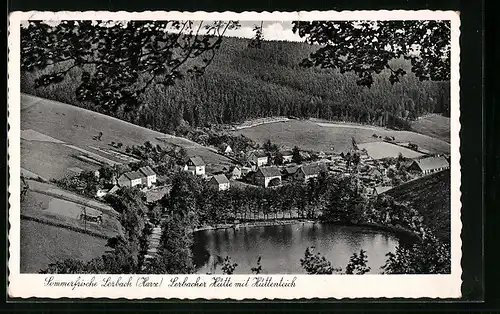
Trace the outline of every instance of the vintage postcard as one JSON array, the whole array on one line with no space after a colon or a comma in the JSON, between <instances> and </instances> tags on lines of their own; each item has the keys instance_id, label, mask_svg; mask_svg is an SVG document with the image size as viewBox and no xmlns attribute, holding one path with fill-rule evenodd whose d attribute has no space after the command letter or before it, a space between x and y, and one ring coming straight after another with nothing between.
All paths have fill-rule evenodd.
<instances>
[{"instance_id":1,"label":"vintage postcard","mask_svg":"<svg viewBox=\"0 0 500 314\"><path fill-rule=\"evenodd\" d=\"M71 298L250 299L369 298L457 298L461 296L461 234L459 106L460 13L448 11L320 11L311 12L216 13L194 12L13 12L9 18L8 90L9 218L9 297Z\"/></svg>"}]
</instances>

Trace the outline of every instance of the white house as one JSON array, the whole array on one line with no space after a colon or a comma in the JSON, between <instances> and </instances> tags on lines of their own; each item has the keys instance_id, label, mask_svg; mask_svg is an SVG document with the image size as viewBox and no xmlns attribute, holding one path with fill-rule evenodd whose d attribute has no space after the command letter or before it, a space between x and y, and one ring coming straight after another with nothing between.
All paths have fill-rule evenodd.
<instances>
[{"instance_id":1,"label":"white house","mask_svg":"<svg viewBox=\"0 0 500 314\"><path fill-rule=\"evenodd\" d=\"M254 179L256 184L267 188L269 186L276 186L281 185L281 173L279 169L275 167L261 167L263 168L258 168L257 172L255 174Z\"/></svg>"},{"instance_id":2,"label":"white house","mask_svg":"<svg viewBox=\"0 0 500 314\"><path fill-rule=\"evenodd\" d=\"M156 173L148 166L138 169L140 170L137 170L145 176L144 178L143 176L144 182L141 183L145 185L148 187L152 187L151 186L156 183L157 177Z\"/></svg>"},{"instance_id":3,"label":"white house","mask_svg":"<svg viewBox=\"0 0 500 314\"><path fill-rule=\"evenodd\" d=\"M417 172L421 174L426 175L436 172L444 170L449 169L450 166L448 160L442 156L437 157L431 157L414 160L412 164L408 167L408 171L413 172Z\"/></svg>"},{"instance_id":4,"label":"white house","mask_svg":"<svg viewBox=\"0 0 500 314\"><path fill-rule=\"evenodd\" d=\"M107 189L98 189L96 192L96 197L100 198L103 197L109 193L109 190Z\"/></svg>"},{"instance_id":5,"label":"white house","mask_svg":"<svg viewBox=\"0 0 500 314\"><path fill-rule=\"evenodd\" d=\"M231 147L231 146L226 143L224 143L220 145L219 148L220 151L225 154L229 154L233 152L232 148Z\"/></svg>"},{"instance_id":6,"label":"white house","mask_svg":"<svg viewBox=\"0 0 500 314\"><path fill-rule=\"evenodd\" d=\"M133 187L142 184L144 175L141 173L137 171L133 171L131 172L127 172L121 175L118 179L118 185L122 187L125 186Z\"/></svg>"},{"instance_id":7,"label":"white house","mask_svg":"<svg viewBox=\"0 0 500 314\"><path fill-rule=\"evenodd\" d=\"M228 190L230 187L230 182L224 174L218 174L216 175L215 175L210 179L209 184L220 191Z\"/></svg>"},{"instance_id":8,"label":"white house","mask_svg":"<svg viewBox=\"0 0 500 314\"><path fill-rule=\"evenodd\" d=\"M297 169L297 170L294 175L294 179L299 181L306 182L311 179L314 178L318 177L319 174L321 169L318 165L314 164L310 164L308 165L304 165Z\"/></svg>"},{"instance_id":9,"label":"white house","mask_svg":"<svg viewBox=\"0 0 500 314\"><path fill-rule=\"evenodd\" d=\"M293 155L291 151L286 151L282 152L283 159L283 163L291 163L292 161Z\"/></svg>"},{"instance_id":10,"label":"white house","mask_svg":"<svg viewBox=\"0 0 500 314\"><path fill-rule=\"evenodd\" d=\"M262 151L252 151L248 156L248 161L258 167L260 167L268 164L268 156Z\"/></svg>"},{"instance_id":11,"label":"white house","mask_svg":"<svg viewBox=\"0 0 500 314\"><path fill-rule=\"evenodd\" d=\"M234 180L241 179L242 175L242 171L240 167L238 166L234 166L230 168L228 175L230 180Z\"/></svg>"},{"instance_id":12,"label":"white house","mask_svg":"<svg viewBox=\"0 0 500 314\"><path fill-rule=\"evenodd\" d=\"M191 157L187 162L184 167L184 170L190 172L195 175L204 176L205 174L205 163L201 158L196 156L197 157Z\"/></svg>"}]
</instances>

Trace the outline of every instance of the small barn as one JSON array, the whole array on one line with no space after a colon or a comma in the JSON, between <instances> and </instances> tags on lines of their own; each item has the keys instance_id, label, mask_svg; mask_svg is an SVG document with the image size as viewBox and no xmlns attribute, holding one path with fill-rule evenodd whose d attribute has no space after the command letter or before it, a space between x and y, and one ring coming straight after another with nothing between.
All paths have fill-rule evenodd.
<instances>
[{"instance_id":1,"label":"small barn","mask_svg":"<svg viewBox=\"0 0 500 314\"><path fill-rule=\"evenodd\" d=\"M222 191L227 190L230 188L230 182L227 177L223 174L217 174L219 175L215 175L210 179L209 184L211 186L217 189L218 191Z\"/></svg>"}]
</instances>

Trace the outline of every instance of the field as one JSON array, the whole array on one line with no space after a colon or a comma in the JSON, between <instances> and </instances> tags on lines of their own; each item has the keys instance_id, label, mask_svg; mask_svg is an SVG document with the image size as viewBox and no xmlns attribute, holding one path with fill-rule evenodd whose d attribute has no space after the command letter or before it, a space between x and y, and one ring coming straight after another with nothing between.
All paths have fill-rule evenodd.
<instances>
[{"instance_id":1,"label":"field","mask_svg":"<svg viewBox=\"0 0 500 314\"><path fill-rule=\"evenodd\" d=\"M56 179L60 179L68 175L75 175L73 168L76 168L84 170L95 170L99 168L99 166L93 163L85 162L74 157L75 155L75 151L68 147L60 144L44 142L26 141L21 139L21 167L34 173L48 180L55 178Z\"/></svg>"},{"instance_id":2,"label":"field","mask_svg":"<svg viewBox=\"0 0 500 314\"><path fill-rule=\"evenodd\" d=\"M366 149L368 155L374 159L381 159L387 157L391 157L395 158L399 156L400 152L404 157L411 158L417 158L425 155L404 147L381 141L383 142L377 142L363 143L358 145L358 149Z\"/></svg>"},{"instance_id":3,"label":"field","mask_svg":"<svg viewBox=\"0 0 500 314\"><path fill-rule=\"evenodd\" d=\"M352 137L359 143L363 143L379 141L382 139L372 137L374 134L384 137L387 136L393 136L397 142L411 142L416 144L420 147L437 153L448 153L450 149L450 145L444 141L420 134L414 132L389 130L379 127L358 125L354 124L324 123L313 120L291 120L289 121L264 124L249 128L233 131L234 135L244 135L259 143L263 143L269 139L274 143L290 148L297 146L302 149L316 151L331 152L332 150L337 153L349 151L352 147Z\"/></svg>"},{"instance_id":4,"label":"field","mask_svg":"<svg viewBox=\"0 0 500 314\"><path fill-rule=\"evenodd\" d=\"M20 256L20 269L21 273L38 273L39 270L45 268L51 263L67 258L74 258L82 260L89 260L105 253L106 249L106 240L77 232L61 228L23 219L21 223Z\"/></svg>"},{"instance_id":5,"label":"field","mask_svg":"<svg viewBox=\"0 0 500 314\"><path fill-rule=\"evenodd\" d=\"M450 241L450 209L451 211L450 171L446 170L412 181L406 183L394 188L387 192L388 195L392 196L399 201L409 201L424 217L426 225L430 227L436 234L440 238L448 242Z\"/></svg>"},{"instance_id":6,"label":"field","mask_svg":"<svg viewBox=\"0 0 500 314\"><path fill-rule=\"evenodd\" d=\"M437 114L433 114L420 118L416 121L412 123L412 129L416 132L437 138L450 143L450 118Z\"/></svg>"},{"instance_id":7,"label":"field","mask_svg":"<svg viewBox=\"0 0 500 314\"><path fill-rule=\"evenodd\" d=\"M95 207L87 206L64 199L58 198L51 195L41 193L33 191L28 191L26 198L21 207L21 217L60 227L60 229L68 229L96 235L103 238L107 238L115 236L121 232L121 228L116 216L109 212L96 209ZM103 217L103 223L99 224L88 222L86 223L79 219L79 215L83 212L84 208L89 213L102 213Z\"/></svg>"},{"instance_id":8,"label":"field","mask_svg":"<svg viewBox=\"0 0 500 314\"><path fill-rule=\"evenodd\" d=\"M21 146L21 166L26 169L48 179L63 177L73 172L67 168L78 168L86 170L98 169L98 165L74 158L78 155L101 156L100 160L108 159L117 162L125 162L118 154L109 154L111 142L122 143L124 147L134 145L141 145L148 140L154 145L158 144L162 145L171 144L185 147L190 156L198 155L204 159L207 164L231 164L230 160L225 157L215 153L207 148L188 140L154 131L101 114L73 106L28 95L21 94L21 129L24 135ZM99 132L103 133L101 141L94 139Z\"/></svg>"},{"instance_id":9,"label":"field","mask_svg":"<svg viewBox=\"0 0 500 314\"><path fill-rule=\"evenodd\" d=\"M94 208L107 213L108 214L114 216L119 215L111 206L97 201L66 190L64 190L52 184L43 183L35 181L29 180L28 183L31 191L35 191L39 193L51 196L62 199L79 204Z\"/></svg>"}]
</instances>

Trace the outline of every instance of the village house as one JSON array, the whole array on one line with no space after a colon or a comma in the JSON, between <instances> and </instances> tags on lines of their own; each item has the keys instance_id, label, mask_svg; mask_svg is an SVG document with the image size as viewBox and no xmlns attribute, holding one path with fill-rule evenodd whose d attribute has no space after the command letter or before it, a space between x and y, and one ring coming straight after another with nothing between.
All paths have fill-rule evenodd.
<instances>
[{"instance_id":1,"label":"village house","mask_svg":"<svg viewBox=\"0 0 500 314\"><path fill-rule=\"evenodd\" d=\"M230 180L234 180L241 179L242 175L242 171L240 167L238 166L234 166L229 169L228 176Z\"/></svg>"},{"instance_id":2,"label":"village house","mask_svg":"<svg viewBox=\"0 0 500 314\"><path fill-rule=\"evenodd\" d=\"M148 186L146 187L151 187L152 185L156 183L157 177L155 172L148 166L144 167L141 167L138 171L144 175L142 184Z\"/></svg>"},{"instance_id":3,"label":"village house","mask_svg":"<svg viewBox=\"0 0 500 314\"><path fill-rule=\"evenodd\" d=\"M240 167L241 173L241 177L245 177L247 175L252 171L252 167L248 165L247 165Z\"/></svg>"},{"instance_id":4,"label":"village house","mask_svg":"<svg viewBox=\"0 0 500 314\"><path fill-rule=\"evenodd\" d=\"M109 193L109 190L107 189L98 189L96 192L96 197L101 198L105 196Z\"/></svg>"},{"instance_id":5,"label":"village house","mask_svg":"<svg viewBox=\"0 0 500 314\"><path fill-rule=\"evenodd\" d=\"M320 169L319 165L315 164L307 164L309 165L304 165L297 169L297 170L294 175L294 179L298 181L307 182L311 179L314 178L318 177L319 174L321 169Z\"/></svg>"},{"instance_id":6,"label":"village house","mask_svg":"<svg viewBox=\"0 0 500 314\"><path fill-rule=\"evenodd\" d=\"M184 171L190 172L194 175L204 176L205 174L205 163L201 158L196 156L197 157L191 157L187 162L184 167Z\"/></svg>"},{"instance_id":7,"label":"village house","mask_svg":"<svg viewBox=\"0 0 500 314\"><path fill-rule=\"evenodd\" d=\"M231 147L231 146L226 143L224 143L219 146L219 151L223 153L224 154L231 154L233 151Z\"/></svg>"},{"instance_id":8,"label":"village house","mask_svg":"<svg viewBox=\"0 0 500 314\"><path fill-rule=\"evenodd\" d=\"M281 184L281 173L278 168L274 167L261 167L260 166L254 175L254 180L255 184L262 186L266 188L270 186L277 186Z\"/></svg>"},{"instance_id":9,"label":"village house","mask_svg":"<svg viewBox=\"0 0 500 314\"><path fill-rule=\"evenodd\" d=\"M377 186L372 189L372 196L376 197L387 192L388 191L392 189L392 186Z\"/></svg>"},{"instance_id":10,"label":"village house","mask_svg":"<svg viewBox=\"0 0 500 314\"><path fill-rule=\"evenodd\" d=\"M284 177L287 178L291 178L295 174L299 167L295 165L293 166L289 166L283 169L282 172Z\"/></svg>"},{"instance_id":11,"label":"village house","mask_svg":"<svg viewBox=\"0 0 500 314\"><path fill-rule=\"evenodd\" d=\"M114 185L108 192L108 194L112 194L110 195L114 194L120 189L118 185Z\"/></svg>"},{"instance_id":12,"label":"village house","mask_svg":"<svg viewBox=\"0 0 500 314\"><path fill-rule=\"evenodd\" d=\"M247 158L249 162L257 167L260 167L268 164L268 157L264 151L253 151L249 153L248 158Z\"/></svg>"},{"instance_id":13,"label":"village house","mask_svg":"<svg viewBox=\"0 0 500 314\"><path fill-rule=\"evenodd\" d=\"M287 150L287 151L282 152L283 159L283 163L291 163L292 161L293 155L292 151Z\"/></svg>"},{"instance_id":14,"label":"village house","mask_svg":"<svg viewBox=\"0 0 500 314\"><path fill-rule=\"evenodd\" d=\"M215 188L219 191L221 191L228 190L230 187L230 182L224 174L217 174L219 175L215 175L210 179L209 184L211 186Z\"/></svg>"},{"instance_id":15,"label":"village house","mask_svg":"<svg viewBox=\"0 0 500 314\"><path fill-rule=\"evenodd\" d=\"M132 171L122 174L118 179L118 185L121 187L127 186L129 187L133 187L139 185L141 185L143 181L143 178L145 178L145 175L137 171Z\"/></svg>"},{"instance_id":16,"label":"village house","mask_svg":"<svg viewBox=\"0 0 500 314\"><path fill-rule=\"evenodd\" d=\"M419 159L414 160L408 168L408 172L415 172L423 175L427 175L436 172L444 170L449 169L449 164L445 157L441 156L437 157L430 157Z\"/></svg>"}]
</instances>

